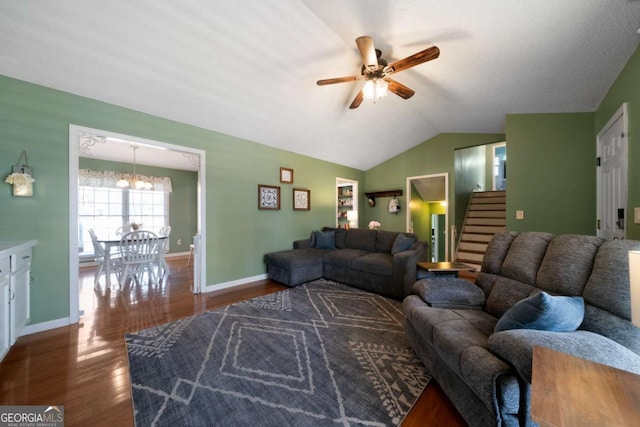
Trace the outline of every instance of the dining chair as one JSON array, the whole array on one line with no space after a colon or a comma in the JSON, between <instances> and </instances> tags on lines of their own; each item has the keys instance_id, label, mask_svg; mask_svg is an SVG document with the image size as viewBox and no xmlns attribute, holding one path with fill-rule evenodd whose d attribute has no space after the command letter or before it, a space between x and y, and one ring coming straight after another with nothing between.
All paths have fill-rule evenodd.
<instances>
[{"instance_id":1,"label":"dining chair","mask_svg":"<svg viewBox=\"0 0 640 427\"><path fill-rule=\"evenodd\" d=\"M99 278L105 270L105 263L106 259L105 254L105 249L102 245L98 240L93 228L88 230L92 243L94 251L94 258L98 265L96 271L94 280L95 286L99 286ZM111 253L109 259L110 264L111 262L111 269L117 273L118 273L117 265L119 261L119 253ZM108 284L110 283L109 278L107 278L106 283Z\"/></svg>"},{"instance_id":2,"label":"dining chair","mask_svg":"<svg viewBox=\"0 0 640 427\"><path fill-rule=\"evenodd\" d=\"M162 227L159 231L159 236L164 237L163 239L159 240L159 245L160 247L158 252L159 256L158 262L159 268L159 277L163 279L165 275L170 275L168 267L165 256L168 250L169 239L171 232L171 226L167 225Z\"/></svg>"},{"instance_id":3,"label":"dining chair","mask_svg":"<svg viewBox=\"0 0 640 427\"><path fill-rule=\"evenodd\" d=\"M119 283L121 287L125 284L128 277L133 277L136 282L139 283L139 277L142 277L146 271L150 280L155 283L157 279L154 267L158 263L159 257L159 247L157 235L154 232L138 230L127 233L123 235L120 241L120 259L119 266L121 271L119 277Z\"/></svg>"}]
</instances>

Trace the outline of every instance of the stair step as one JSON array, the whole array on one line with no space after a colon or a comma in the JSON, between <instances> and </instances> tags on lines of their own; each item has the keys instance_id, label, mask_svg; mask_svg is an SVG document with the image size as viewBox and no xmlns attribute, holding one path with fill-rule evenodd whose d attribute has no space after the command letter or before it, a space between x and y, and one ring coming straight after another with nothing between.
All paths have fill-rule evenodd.
<instances>
[{"instance_id":1,"label":"stair step","mask_svg":"<svg viewBox=\"0 0 640 427\"><path fill-rule=\"evenodd\" d=\"M506 229L502 226L470 226L466 225L463 230L463 234L466 233L492 234L495 234L503 231Z\"/></svg>"},{"instance_id":2,"label":"stair step","mask_svg":"<svg viewBox=\"0 0 640 427\"><path fill-rule=\"evenodd\" d=\"M470 251L476 252L484 254L485 250L486 252L487 244L485 243L477 243L462 241L459 246L459 251L467 252Z\"/></svg>"},{"instance_id":3,"label":"stair step","mask_svg":"<svg viewBox=\"0 0 640 427\"><path fill-rule=\"evenodd\" d=\"M505 204L506 202L506 197L491 197L487 198L473 198L471 202L472 206L475 204Z\"/></svg>"},{"instance_id":4,"label":"stair step","mask_svg":"<svg viewBox=\"0 0 640 427\"><path fill-rule=\"evenodd\" d=\"M506 209L506 204L502 203L492 204L484 204L476 203L470 205L469 210L472 211L488 210L493 211L505 211Z\"/></svg>"},{"instance_id":5,"label":"stair step","mask_svg":"<svg viewBox=\"0 0 640 427\"><path fill-rule=\"evenodd\" d=\"M493 235L494 234L485 234L467 233L463 233L461 237L461 242L482 242L487 243L492 239Z\"/></svg>"},{"instance_id":6,"label":"stair step","mask_svg":"<svg viewBox=\"0 0 640 427\"><path fill-rule=\"evenodd\" d=\"M482 263L482 262L484 255L483 253L479 253L464 251L458 251L458 258L461 259L468 260L469 263L470 262Z\"/></svg>"},{"instance_id":7,"label":"stair step","mask_svg":"<svg viewBox=\"0 0 640 427\"><path fill-rule=\"evenodd\" d=\"M480 210L476 211L474 210L470 210L468 216L468 218L506 218L506 214L505 211L501 210Z\"/></svg>"},{"instance_id":8,"label":"stair step","mask_svg":"<svg viewBox=\"0 0 640 427\"><path fill-rule=\"evenodd\" d=\"M473 192L472 195L474 197L482 198L485 197L494 197L499 196L506 197L506 191L502 190L498 191L493 191Z\"/></svg>"},{"instance_id":9,"label":"stair step","mask_svg":"<svg viewBox=\"0 0 640 427\"><path fill-rule=\"evenodd\" d=\"M470 225L477 225L498 226L506 226L506 219L504 218L468 218L467 220L467 224Z\"/></svg>"}]
</instances>

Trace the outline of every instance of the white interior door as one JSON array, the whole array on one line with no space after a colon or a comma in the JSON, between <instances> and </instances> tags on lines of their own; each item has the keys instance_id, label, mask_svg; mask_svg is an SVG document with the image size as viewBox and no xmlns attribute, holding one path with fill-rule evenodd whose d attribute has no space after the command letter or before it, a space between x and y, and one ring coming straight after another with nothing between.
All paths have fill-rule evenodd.
<instances>
[{"instance_id":1,"label":"white interior door","mask_svg":"<svg viewBox=\"0 0 640 427\"><path fill-rule=\"evenodd\" d=\"M627 202L627 123L626 104L623 104L598 135L597 144L598 161L597 174L598 231L597 235L608 240L625 238L626 234Z\"/></svg>"}]
</instances>

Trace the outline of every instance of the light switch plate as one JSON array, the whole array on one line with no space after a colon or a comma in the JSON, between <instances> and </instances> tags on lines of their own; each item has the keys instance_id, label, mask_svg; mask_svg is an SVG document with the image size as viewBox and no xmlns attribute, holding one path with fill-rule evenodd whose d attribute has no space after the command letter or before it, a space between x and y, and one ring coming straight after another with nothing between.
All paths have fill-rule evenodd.
<instances>
[{"instance_id":1,"label":"light switch plate","mask_svg":"<svg viewBox=\"0 0 640 427\"><path fill-rule=\"evenodd\" d=\"M640 207L635 207L634 210L634 223L636 224L640 224Z\"/></svg>"},{"instance_id":2,"label":"light switch plate","mask_svg":"<svg viewBox=\"0 0 640 427\"><path fill-rule=\"evenodd\" d=\"M517 210L516 213L516 219L519 220L523 220L524 218L524 211L522 210Z\"/></svg>"}]
</instances>

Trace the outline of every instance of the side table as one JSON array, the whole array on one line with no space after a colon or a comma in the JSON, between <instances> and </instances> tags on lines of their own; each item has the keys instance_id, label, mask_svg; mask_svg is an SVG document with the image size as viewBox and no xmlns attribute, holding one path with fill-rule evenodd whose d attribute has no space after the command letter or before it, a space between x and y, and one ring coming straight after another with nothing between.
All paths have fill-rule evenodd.
<instances>
[{"instance_id":1,"label":"side table","mask_svg":"<svg viewBox=\"0 0 640 427\"><path fill-rule=\"evenodd\" d=\"M429 277L438 276L448 276L459 277L459 272L462 271L474 272L475 268L461 262L417 262L417 280Z\"/></svg>"}]
</instances>

